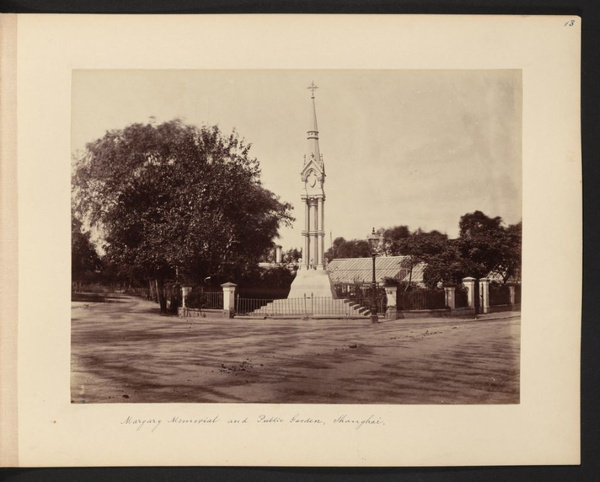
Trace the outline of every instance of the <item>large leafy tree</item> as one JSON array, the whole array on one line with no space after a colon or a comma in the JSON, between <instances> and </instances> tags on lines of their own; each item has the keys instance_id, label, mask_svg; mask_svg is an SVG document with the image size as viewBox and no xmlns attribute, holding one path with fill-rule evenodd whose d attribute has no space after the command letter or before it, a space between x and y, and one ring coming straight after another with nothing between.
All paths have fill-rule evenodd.
<instances>
[{"instance_id":1,"label":"large leafy tree","mask_svg":"<svg viewBox=\"0 0 600 482\"><path fill-rule=\"evenodd\" d=\"M522 222L519 223L507 226L502 232L497 241L501 254L492 272L498 275L502 278L503 284L512 279L520 279L521 266L522 234Z\"/></svg>"},{"instance_id":2,"label":"large leafy tree","mask_svg":"<svg viewBox=\"0 0 600 482\"><path fill-rule=\"evenodd\" d=\"M72 263L72 280L77 283L81 283L90 277L94 273L98 271L102 266L101 260L90 239L90 233L83 230L81 221L76 218L72 217L71 249Z\"/></svg>"},{"instance_id":3,"label":"large leafy tree","mask_svg":"<svg viewBox=\"0 0 600 482\"><path fill-rule=\"evenodd\" d=\"M409 270L409 276L406 288L410 287L414 267L423 262L428 263L432 258L445 250L448 239L446 235L434 230L429 233L419 228L412 233L406 225L399 225L383 230L383 246L385 254L394 256L401 255L406 257L402 266Z\"/></svg>"},{"instance_id":4,"label":"large leafy tree","mask_svg":"<svg viewBox=\"0 0 600 482\"><path fill-rule=\"evenodd\" d=\"M383 230L383 250L386 255L395 256L405 254L405 249L408 238L412 235L407 225L399 225Z\"/></svg>"},{"instance_id":5,"label":"large leafy tree","mask_svg":"<svg viewBox=\"0 0 600 482\"><path fill-rule=\"evenodd\" d=\"M460 284L463 277L468 275L468 269L465 265L465 261L461 256L457 240L447 240L440 251L426 260L426 266L423 275L423 281L427 287L432 288L438 286L440 282Z\"/></svg>"},{"instance_id":6,"label":"large leafy tree","mask_svg":"<svg viewBox=\"0 0 600 482\"><path fill-rule=\"evenodd\" d=\"M502 225L502 217L489 217L479 210L474 212L466 214L459 219L459 238L458 247L463 259L464 267L469 276L477 278L484 277L499 268L504 256L502 242L506 231Z\"/></svg>"},{"instance_id":7,"label":"large leafy tree","mask_svg":"<svg viewBox=\"0 0 600 482\"><path fill-rule=\"evenodd\" d=\"M339 237L334 239L332 247L327 250L324 255L328 261L339 258L358 258L370 256L370 249L367 241L358 239L348 240L342 237Z\"/></svg>"},{"instance_id":8,"label":"large leafy tree","mask_svg":"<svg viewBox=\"0 0 600 482\"><path fill-rule=\"evenodd\" d=\"M421 263L426 263L442 253L447 249L448 240L447 235L441 233L435 230L430 232L426 232L418 228L402 241L400 248L400 254L407 256L406 262L410 270L409 275L409 286L412 281L412 274L414 267Z\"/></svg>"},{"instance_id":9,"label":"large leafy tree","mask_svg":"<svg viewBox=\"0 0 600 482\"><path fill-rule=\"evenodd\" d=\"M98 227L104 236L104 248L110 261L155 282L162 310L166 309L164 282L178 275L192 280L201 280L212 273L236 279L271 246L280 226L291 221L290 206L261 185L259 162L249 155L250 144L246 144L236 133L224 135L217 126L199 128L174 120L160 124L133 124L123 129L109 131L101 138L89 143L77 159L73 182L74 213L78 218Z\"/></svg>"},{"instance_id":10,"label":"large leafy tree","mask_svg":"<svg viewBox=\"0 0 600 482\"><path fill-rule=\"evenodd\" d=\"M510 278L519 276L521 263L521 222L514 225L504 226L501 217L489 217L479 210L462 216L459 223L459 239L449 240L443 245L441 250L426 258L427 266L424 273L425 283L430 286L434 286L440 282L449 282L460 283L461 279L467 276L478 278L484 277L490 274L496 274L506 283Z\"/></svg>"}]
</instances>

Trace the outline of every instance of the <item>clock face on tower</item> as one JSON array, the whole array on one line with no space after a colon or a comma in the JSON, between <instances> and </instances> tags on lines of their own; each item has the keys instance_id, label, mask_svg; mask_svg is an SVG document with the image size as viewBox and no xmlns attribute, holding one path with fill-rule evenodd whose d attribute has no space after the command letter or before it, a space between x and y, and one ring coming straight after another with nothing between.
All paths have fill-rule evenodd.
<instances>
[{"instance_id":1,"label":"clock face on tower","mask_svg":"<svg viewBox=\"0 0 600 482\"><path fill-rule=\"evenodd\" d=\"M318 179L316 173L313 171L312 170L307 178L307 182L309 187L314 188L316 185Z\"/></svg>"}]
</instances>

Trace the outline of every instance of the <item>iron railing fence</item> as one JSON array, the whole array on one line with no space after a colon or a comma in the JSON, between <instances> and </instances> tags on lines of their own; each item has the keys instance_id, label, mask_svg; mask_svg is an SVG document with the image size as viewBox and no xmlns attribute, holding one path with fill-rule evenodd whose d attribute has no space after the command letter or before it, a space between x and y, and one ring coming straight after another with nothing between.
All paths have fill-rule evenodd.
<instances>
[{"instance_id":1,"label":"iron railing fence","mask_svg":"<svg viewBox=\"0 0 600 482\"><path fill-rule=\"evenodd\" d=\"M200 287L193 287L190 293L186 296L185 305L187 308L204 309L223 309L223 291L207 291Z\"/></svg>"},{"instance_id":2,"label":"iron railing fence","mask_svg":"<svg viewBox=\"0 0 600 482\"><path fill-rule=\"evenodd\" d=\"M441 309L446 308L446 299L444 290L436 290L419 289L410 291L398 293L397 300L397 305L399 310L407 311L416 310Z\"/></svg>"},{"instance_id":3,"label":"iron railing fence","mask_svg":"<svg viewBox=\"0 0 600 482\"><path fill-rule=\"evenodd\" d=\"M305 297L306 302L312 312L318 314L330 315L339 314L341 306L345 312L351 312L354 305L371 310L373 301L368 291L364 296L360 297L333 300L330 298L312 297ZM383 290L378 290L376 302L377 313L385 313L386 307L386 296Z\"/></svg>"},{"instance_id":4,"label":"iron railing fence","mask_svg":"<svg viewBox=\"0 0 600 482\"><path fill-rule=\"evenodd\" d=\"M142 297L149 298L149 288L146 286L134 286L128 283L109 283L105 284L99 283L90 283L74 281L72 283L72 292L95 293L107 294L112 293L123 293Z\"/></svg>"},{"instance_id":5,"label":"iron railing fence","mask_svg":"<svg viewBox=\"0 0 600 482\"><path fill-rule=\"evenodd\" d=\"M362 313L354 309L352 304L342 299L334 299L326 297L304 296L303 298L273 299L251 299L236 297L235 311L237 315L255 316L260 317L291 316L297 316L308 317L322 315L332 315L347 316Z\"/></svg>"},{"instance_id":6,"label":"iron railing fence","mask_svg":"<svg viewBox=\"0 0 600 482\"><path fill-rule=\"evenodd\" d=\"M204 292L207 301L204 307L206 309L223 309L223 292L222 291L218 292Z\"/></svg>"},{"instance_id":7,"label":"iron railing fence","mask_svg":"<svg viewBox=\"0 0 600 482\"><path fill-rule=\"evenodd\" d=\"M372 283L364 282L357 282L353 283L335 283L334 288L337 297L341 299L347 299L363 307L371 309L373 304L372 287ZM385 313L387 306L387 298L384 287L376 287L375 303L377 309L377 313Z\"/></svg>"},{"instance_id":8,"label":"iron railing fence","mask_svg":"<svg viewBox=\"0 0 600 482\"><path fill-rule=\"evenodd\" d=\"M347 313L351 310L349 303L345 303L347 308L343 308L344 300L309 296L303 298L281 299L258 299L244 298L236 296L235 310L237 314L260 316L295 315L311 316L316 314L331 315ZM397 293L397 305L399 310L408 311L417 310L447 309L445 291L438 289L429 290L425 289ZM370 288L350 293L346 290L344 299L351 301L364 308L371 309L372 301ZM456 308L468 308L468 298L466 290L460 288L455 291ZM383 289L378 289L377 304L377 313L381 314L385 312L387 304Z\"/></svg>"},{"instance_id":9,"label":"iron railing fence","mask_svg":"<svg viewBox=\"0 0 600 482\"><path fill-rule=\"evenodd\" d=\"M242 298L240 296L236 296L235 305L235 313L239 315L252 315L255 311L272 302L273 302L273 299Z\"/></svg>"},{"instance_id":10,"label":"iron railing fence","mask_svg":"<svg viewBox=\"0 0 600 482\"><path fill-rule=\"evenodd\" d=\"M490 284L489 289L489 306L510 305L510 290L509 286L505 285L500 285Z\"/></svg>"},{"instance_id":11,"label":"iron railing fence","mask_svg":"<svg viewBox=\"0 0 600 482\"><path fill-rule=\"evenodd\" d=\"M251 287L245 286L238 286L236 289L236 296L246 299L285 299L288 295L290 290L290 286L280 287L268 287L255 286Z\"/></svg>"}]
</instances>

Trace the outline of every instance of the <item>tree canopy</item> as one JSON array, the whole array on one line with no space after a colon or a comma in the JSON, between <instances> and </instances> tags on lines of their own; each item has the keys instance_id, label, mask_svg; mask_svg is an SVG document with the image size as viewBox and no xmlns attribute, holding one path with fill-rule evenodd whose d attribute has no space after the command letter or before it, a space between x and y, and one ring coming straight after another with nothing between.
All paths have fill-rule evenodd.
<instances>
[{"instance_id":1,"label":"tree canopy","mask_svg":"<svg viewBox=\"0 0 600 482\"><path fill-rule=\"evenodd\" d=\"M412 281L413 268L420 263L428 261L445 250L448 239L446 235L435 230L430 232L423 231L421 228L411 232L407 226L402 225L382 230L384 254L394 256L406 256L406 261L402 264L409 269L408 287Z\"/></svg>"},{"instance_id":2,"label":"tree canopy","mask_svg":"<svg viewBox=\"0 0 600 482\"><path fill-rule=\"evenodd\" d=\"M400 225L383 230L383 249L385 254L393 256L404 254L406 242L409 237L410 237L411 233L407 225Z\"/></svg>"},{"instance_id":3,"label":"tree canopy","mask_svg":"<svg viewBox=\"0 0 600 482\"><path fill-rule=\"evenodd\" d=\"M477 278L485 277L491 274L499 276L505 283L511 278L519 275L521 263L521 223L504 227L501 217L489 217L479 210L461 217L459 223L459 239L449 240L444 249L430 258L424 274L426 284L433 285L439 282L453 282L458 283L463 277L470 276Z\"/></svg>"},{"instance_id":4,"label":"tree canopy","mask_svg":"<svg viewBox=\"0 0 600 482\"><path fill-rule=\"evenodd\" d=\"M81 282L90 277L90 275L100 269L102 265L100 258L94 247L90 239L90 233L82 231L82 222L72 216L71 250L72 262L72 280L75 282Z\"/></svg>"},{"instance_id":5,"label":"tree canopy","mask_svg":"<svg viewBox=\"0 0 600 482\"><path fill-rule=\"evenodd\" d=\"M79 219L98 227L103 236L104 248L108 260L142 276L160 282L174 277L176 272L188 281L200 280L213 273L235 278L271 247L281 225L288 225L292 220L290 206L261 185L259 161L249 155L250 146L235 131L226 136L216 127L196 127L174 120L163 124L137 123L121 129L108 131L103 137L87 144L85 151L77 157L73 181L74 214Z\"/></svg>"},{"instance_id":6,"label":"tree canopy","mask_svg":"<svg viewBox=\"0 0 600 482\"><path fill-rule=\"evenodd\" d=\"M460 283L463 277L469 276L480 278L491 274L497 276L504 282L519 275L521 263L521 223L505 226L501 217L490 217L479 210L461 217L459 223L459 238L449 240L447 235L435 230L428 232L419 229L412 231L405 224L379 230L383 238L382 249L385 256L406 256L403 266L410 269L408 283L412 282L412 269L421 262L426 264L423 275L423 282L430 287L434 287L444 282ZM327 259L366 257L370 255L367 241L358 239L348 240L340 237L335 239L332 247L326 254Z\"/></svg>"},{"instance_id":7,"label":"tree canopy","mask_svg":"<svg viewBox=\"0 0 600 482\"><path fill-rule=\"evenodd\" d=\"M334 239L332 247L327 250L324 255L328 261L339 258L353 258L366 257L370 256L370 251L368 242L365 240L355 239L347 241L344 237L339 237Z\"/></svg>"}]
</instances>

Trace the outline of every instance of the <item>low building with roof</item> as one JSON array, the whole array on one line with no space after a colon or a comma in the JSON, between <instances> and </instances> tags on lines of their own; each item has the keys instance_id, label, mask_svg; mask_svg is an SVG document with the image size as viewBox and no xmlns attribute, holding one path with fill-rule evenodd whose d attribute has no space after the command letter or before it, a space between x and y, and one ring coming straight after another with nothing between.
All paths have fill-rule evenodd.
<instances>
[{"instance_id":1,"label":"low building with roof","mask_svg":"<svg viewBox=\"0 0 600 482\"><path fill-rule=\"evenodd\" d=\"M499 284L505 284L504 278L501 273L495 271L491 271L486 277L491 282L495 282ZM512 283L515 284L521 284L520 274L518 271L516 275L512 275L506 280L506 284Z\"/></svg>"},{"instance_id":2,"label":"low building with roof","mask_svg":"<svg viewBox=\"0 0 600 482\"><path fill-rule=\"evenodd\" d=\"M426 264L421 262L413 266L411 275L411 260L410 256L382 256L376 258L375 266L376 274L376 279L379 284L383 284L386 278L396 279L400 282L410 282L418 286L424 286L423 279L423 275ZM327 266L330 278L333 284L347 284L372 283L372 257L366 258L341 258L333 259Z\"/></svg>"}]
</instances>

